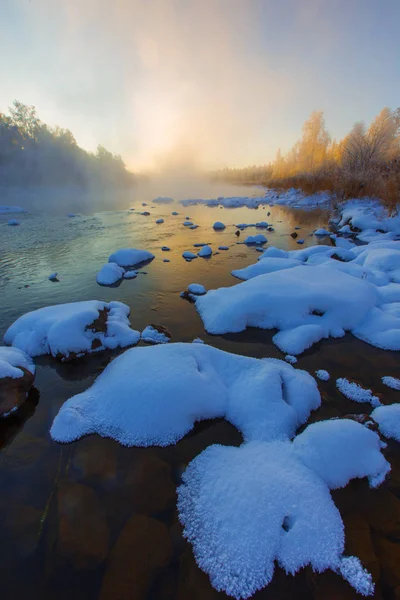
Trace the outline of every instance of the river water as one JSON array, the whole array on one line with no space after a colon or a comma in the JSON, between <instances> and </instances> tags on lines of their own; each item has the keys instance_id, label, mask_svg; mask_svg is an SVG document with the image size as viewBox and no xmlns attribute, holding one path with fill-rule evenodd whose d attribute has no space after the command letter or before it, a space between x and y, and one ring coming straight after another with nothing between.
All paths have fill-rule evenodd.
<instances>
[{"instance_id":1,"label":"river water","mask_svg":"<svg viewBox=\"0 0 400 600\"><path fill-rule=\"evenodd\" d=\"M92 436L63 447L52 442L48 433L53 419L66 398L87 389L116 353L104 352L67 365L46 357L38 358L35 389L17 414L0 423L0 598L28 599L174 600L226 598L211 587L207 578L196 566L189 545L183 540L175 506L175 488L187 463L211 443L241 444L241 435L225 421L203 422L174 447L141 449L120 447L116 442ZM234 224L267 220L276 230L266 233L268 244L287 249L301 248L289 235L296 226L305 246L323 242L310 235L315 228L327 226L329 213L322 210L304 211L282 207L225 209L196 206L185 208L178 204L152 205L150 193L140 196L102 199L101 212L92 212L95 202L85 205L84 214L68 218L67 210L49 211L36 202L32 211L17 217L21 222L20 227L7 227L8 217L0 216L0 336L19 315L46 305L90 299L119 300L131 306L131 327L141 330L150 323L168 327L174 341L190 341L197 337L218 348L249 356L282 358L282 354L271 342L274 332L251 329L238 335L208 336L193 305L180 298L179 293L195 281L209 289L238 283L229 272L256 262L258 251L241 243L246 234L236 237ZM392 478L379 490L370 491L362 480L332 494L345 522L347 551L358 555L377 581L375 598L397 598L400 591L400 454L395 443L389 443ZM311 420L369 411L370 407L346 400L335 388L335 377L348 376L383 394L385 404L398 401L398 393L381 385L381 375L398 375L398 357L395 353L378 350L348 335L339 340L324 340L299 357L298 366L311 372L321 368L331 372L331 381L319 383L324 403ZM287 600L293 598L354 598L358 597L335 573L314 574L307 568L292 578L278 569L272 583L253 597ZM95 282L96 273L116 249L124 247L144 248L156 256L134 280L124 280L119 287L101 287ZM196 190L196 197L260 194L261 190L220 185ZM210 243L215 251L220 244L230 248L208 258L187 262L180 256L184 250L194 250L194 243ZM223 232L214 232L211 225L219 219L227 226ZM183 226L185 216L200 226L195 231ZM48 281L48 275L58 271L59 282ZM161 252L162 245L170 246L170 252ZM155 225L156 218L164 218L164 224ZM144 210L151 212L149 216L139 215Z\"/></svg>"}]
</instances>

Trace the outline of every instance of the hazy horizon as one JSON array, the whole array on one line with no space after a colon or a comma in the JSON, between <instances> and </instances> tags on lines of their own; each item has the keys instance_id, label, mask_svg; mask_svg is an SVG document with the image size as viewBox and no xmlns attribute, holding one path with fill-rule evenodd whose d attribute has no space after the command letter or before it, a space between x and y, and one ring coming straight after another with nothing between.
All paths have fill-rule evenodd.
<instances>
[{"instance_id":1,"label":"hazy horizon","mask_svg":"<svg viewBox=\"0 0 400 600\"><path fill-rule=\"evenodd\" d=\"M400 4L390 0L383 5L371 0L337 1L307 0L303 3L285 0L277 4L271 0L165 0L69 1L62 5L48 0L6 0L2 12L3 29L0 44L3 60L1 66L0 111L5 111L14 99L36 106L40 118L48 124L70 128L82 148L94 150L99 143L114 153L121 154L129 169L136 171L165 167L172 170L183 164L190 170L266 163L274 158L277 148L287 151L300 136L302 125L313 109L324 110L327 127L334 138L342 138L358 120L371 121L383 106L397 107L400 93L399 39L397 33Z\"/></svg>"}]
</instances>

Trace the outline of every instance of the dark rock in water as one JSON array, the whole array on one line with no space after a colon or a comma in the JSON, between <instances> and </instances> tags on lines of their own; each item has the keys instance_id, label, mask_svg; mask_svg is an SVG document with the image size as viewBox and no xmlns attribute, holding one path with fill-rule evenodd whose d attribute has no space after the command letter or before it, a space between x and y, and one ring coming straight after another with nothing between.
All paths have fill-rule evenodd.
<instances>
[{"instance_id":1,"label":"dark rock in water","mask_svg":"<svg viewBox=\"0 0 400 600\"><path fill-rule=\"evenodd\" d=\"M150 212L146 211L145 211L140 214L143 216L149 216L150 214Z\"/></svg>"},{"instance_id":2,"label":"dark rock in water","mask_svg":"<svg viewBox=\"0 0 400 600\"><path fill-rule=\"evenodd\" d=\"M347 414L342 417L341 418L353 420L365 426L370 429L379 433L379 429L378 424L374 421L370 415L366 414Z\"/></svg>"},{"instance_id":3,"label":"dark rock in water","mask_svg":"<svg viewBox=\"0 0 400 600\"><path fill-rule=\"evenodd\" d=\"M400 544L392 538L388 540L385 536L373 534L373 543L376 553L381 565L381 579L382 583L391 588L394 588L395 595L391 596L395 599L399 598L400 586L400 571L399 567L400 563Z\"/></svg>"},{"instance_id":4,"label":"dark rock in water","mask_svg":"<svg viewBox=\"0 0 400 600\"><path fill-rule=\"evenodd\" d=\"M272 226L268 226L270 227L267 227L267 231L272 232L274 231L274 228Z\"/></svg>"},{"instance_id":5,"label":"dark rock in water","mask_svg":"<svg viewBox=\"0 0 400 600\"><path fill-rule=\"evenodd\" d=\"M296 239L298 236L299 235L295 232L293 232L289 235L294 239Z\"/></svg>"},{"instance_id":6,"label":"dark rock in water","mask_svg":"<svg viewBox=\"0 0 400 600\"><path fill-rule=\"evenodd\" d=\"M331 255L331 259L333 259L342 262L348 262L348 260L347 260L341 256L337 253L335 253Z\"/></svg>"},{"instance_id":7,"label":"dark rock in water","mask_svg":"<svg viewBox=\"0 0 400 600\"><path fill-rule=\"evenodd\" d=\"M125 479L124 488L129 496L132 511L150 516L174 508L176 503L176 488L172 476L170 466L149 449L140 455L140 459L134 462Z\"/></svg>"},{"instance_id":8,"label":"dark rock in water","mask_svg":"<svg viewBox=\"0 0 400 600\"><path fill-rule=\"evenodd\" d=\"M267 215L268 216L272 215L271 214L268 210Z\"/></svg>"},{"instance_id":9,"label":"dark rock in water","mask_svg":"<svg viewBox=\"0 0 400 600\"><path fill-rule=\"evenodd\" d=\"M56 550L56 558L59 563L72 565L76 569L91 569L96 567L104 561L108 553L109 533L104 510L95 492L88 486L75 483L62 483L57 494L58 516L59 520L58 539Z\"/></svg>"},{"instance_id":10,"label":"dark rock in water","mask_svg":"<svg viewBox=\"0 0 400 600\"><path fill-rule=\"evenodd\" d=\"M159 521L146 516L134 515L127 521L110 554L102 584L99 600L146 600L157 576L167 567L172 555L172 546L168 528Z\"/></svg>"},{"instance_id":11,"label":"dark rock in water","mask_svg":"<svg viewBox=\"0 0 400 600\"><path fill-rule=\"evenodd\" d=\"M147 206L147 203L143 202L142 205L143 206Z\"/></svg>"},{"instance_id":12,"label":"dark rock in water","mask_svg":"<svg viewBox=\"0 0 400 600\"><path fill-rule=\"evenodd\" d=\"M35 376L28 370L22 367L18 367L24 372L23 376L18 378L6 377L0 379L0 417L4 417L7 416L14 411L26 400L27 394L33 385Z\"/></svg>"},{"instance_id":13,"label":"dark rock in water","mask_svg":"<svg viewBox=\"0 0 400 600\"><path fill-rule=\"evenodd\" d=\"M180 297L190 302L190 303L194 303L195 301L195 300L192 293L191 295L188 290L186 290L180 293Z\"/></svg>"},{"instance_id":14,"label":"dark rock in water","mask_svg":"<svg viewBox=\"0 0 400 600\"><path fill-rule=\"evenodd\" d=\"M241 230L237 230L235 233L236 236L239 237L241 232L239 231Z\"/></svg>"},{"instance_id":15,"label":"dark rock in water","mask_svg":"<svg viewBox=\"0 0 400 600\"><path fill-rule=\"evenodd\" d=\"M113 440L96 436L90 436L80 440L74 444L71 462L71 476L74 476L78 480L92 481L106 488L110 488L116 485L117 477L117 454L118 444Z\"/></svg>"}]
</instances>

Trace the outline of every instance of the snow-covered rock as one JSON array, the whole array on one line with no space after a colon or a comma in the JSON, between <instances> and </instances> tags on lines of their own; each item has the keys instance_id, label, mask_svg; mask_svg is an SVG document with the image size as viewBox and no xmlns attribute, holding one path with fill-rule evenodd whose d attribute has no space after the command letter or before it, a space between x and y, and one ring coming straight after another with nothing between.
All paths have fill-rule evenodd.
<instances>
[{"instance_id":1,"label":"snow-covered rock","mask_svg":"<svg viewBox=\"0 0 400 600\"><path fill-rule=\"evenodd\" d=\"M229 246L223 245L222 245L218 247L218 250L229 250Z\"/></svg>"},{"instance_id":2,"label":"snow-covered rock","mask_svg":"<svg viewBox=\"0 0 400 600\"><path fill-rule=\"evenodd\" d=\"M295 356L288 354L285 356L285 360L289 363L291 364L295 364L299 361L298 360Z\"/></svg>"},{"instance_id":3,"label":"snow-covered rock","mask_svg":"<svg viewBox=\"0 0 400 600\"><path fill-rule=\"evenodd\" d=\"M328 371L322 369L315 371L315 373L316 377L322 381L327 381L330 379L330 375Z\"/></svg>"},{"instance_id":4,"label":"snow-covered rock","mask_svg":"<svg viewBox=\"0 0 400 600\"><path fill-rule=\"evenodd\" d=\"M304 349L320 339L329 335L339 337L347 330L362 340L377 347L390 350L400 350L400 241L384 240L361 246L352 246L348 248L319 245L291 251L271 247L263 251L256 264L231 272L234 276L246 280L247 286L243 288L238 286L213 291L208 302L218 298L211 312L217 313L224 309L225 303L222 298L236 298L241 307L237 305L232 316L232 327L236 327L237 315L248 311L253 326L268 328L293 329L285 324L288 314L275 325L264 325L261 315L265 299L270 309L273 303L277 305L281 302L294 314L291 302L303 306L303 313L298 315L297 326L306 326L296 332L309 340ZM352 305L350 319L347 326L342 318L335 322L331 308L336 314L342 304ZM274 338L279 347L290 354L299 353L285 346L289 333L282 332ZM361 312L357 311L351 299L354 293L360 300ZM329 322L332 327L330 333L324 328ZM322 299L326 291L331 299ZM231 328L231 332L240 330ZM250 285L250 279L255 281Z\"/></svg>"},{"instance_id":5,"label":"snow-covered rock","mask_svg":"<svg viewBox=\"0 0 400 600\"><path fill-rule=\"evenodd\" d=\"M171 336L167 329L161 326L149 325L143 331L141 335L141 339L145 342L151 344L162 344L170 342Z\"/></svg>"},{"instance_id":6,"label":"snow-covered rock","mask_svg":"<svg viewBox=\"0 0 400 600\"><path fill-rule=\"evenodd\" d=\"M262 234L257 234L253 236L249 236L245 239L244 243L249 245L258 244L263 244L267 242L267 238Z\"/></svg>"},{"instance_id":7,"label":"snow-covered rock","mask_svg":"<svg viewBox=\"0 0 400 600\"><path fill-rule=\"evenodd\" d=\"M156 220L156 224L160 224L164 223L164 219L160 218Z\"/></svg>"},{"instance_id":8,"label":"snow-covered rock","mask_svg":"<svg viewBox=\"0 0 400 600\"><path fill-rule=\"evenodd\" d=\"M131 248L123 248L110 255L108 261L110 263L115 263L121 267L131 267L145 263L150 261L154 259L154 255L148 251Z\"/></svg>"},{"instance_id":9,"label":"snow-covered rock","mask_svg":"<svg viewBox=\"0 0 400 600\"><path fill-rule=\"evenodd\" d=\"M396 390L400 390L400 379L389 376L384 376L383 378L382 376L382 381L384 384L392 389Z\"/></svg>"},{"instance_id":10,"label":"snow-covered rock","mask_svg":"<svg viewBox=\"0 0 400 600\"><path fill-rule=\"evenodd\" d=\"M11 226L19 226L20 224L21 223L17 220L15 219L11 219L8 221L8 225Z\"/></svg>"},{"instance_id":11,"label":"snow-covered rock","mask_svg":"<svg viewBox=\"0 0 400 600\"><path fill-rule=\"evenodd\" d=\"M215 334L243 331L247 327L257 327L267 329L281 329L273 338L274 343L284 352L295 355L299 354L319 340L330 336L341 337L345 332L357 328L370 316L371 310L377 302L376 288L367 282L332 269L327 272L318 267L297 266L289 269L263 274L231 287L212 290L196 300L196 307L208 332Z\"/></svg>"},{"instance_id":12,"label":"snow-covered rock","mask_svg":"<svg viewBox=\"0 0 400 600\"><path fill-rule=\"evenodd\" d=\"M400 443L400 404L397 403L392 405L380 406L376 408L372 411L371 416L378 425L380 431L385 437L394 439Z\"/></svg>"},{"instance_id":13,"label":"snow-covered rock","mask_svg":"<svg viewBox=\"0 0 400 600\"><path fill-rule=\"evenodd\" d=\"M137 271L133 270L129 270L124 272L123 277L125 279L133 279L137 277Z\"/></svg>"},{"instance_id":14,"label":"snow-covered rock","mask_svg":"<svg viewBox=\"0 0 400 600\"><path fill-rule=\"evenodd\" d=\"M70 399L63 405L54 421L51 431L53 439L63 442L70 442L92 432L112 438L127 446L169 445L176 442L191 430L197 420L224 417L241 431L245 440L285 440L294 435L297 427L308 419L310 412L320 406L320 395L314 379L307 373L276 359L258 359L227 353L204 344L177 343L146 347L136 347L119 356L111 362L88 390ZM158 376L153 376L156 364Z\"/></svg>"},{"instance_id":15,"label":"snow-covered rock","mask_svg":"<svg viewBox=\"0 0 400 600\"><path fill-rule=\"evenodd\" d=\"M96 280L99 285L106 285L104 286L112 285L124 278L125 273L124 269L113 262L109 262L104 265L96 275Z\"/></svg>"},{"instance_id":16,"label":"snow-covered rock","mask_svg":"<svg viewBox=\"0 0 400 600\"><path fill-rule=\"evenodd\" d=\"M178 489L178 509L185 536L192 544L198 566L210 576L211 585L237 599L248 598L271 582L276 563L292 575L308 564L317 572L331 569L341 574L360 594L369 595L375 590L372 578L357 558L344 556L344 525L330 494L330 489L343 486L352 478L368 476L373 486L383 480L390 467L380 451L380 439L376 433L353 421L339 420L312 424L292 442L250 442L238 448L215 445L209 447L191 462L183 476L183 484Z\"/></svg>"},{"instance_id":17,"label":"snow-covered rock","mask_svg":"<svg viewBox=\"0 0 400 600\"><path fill-rule=\"evenodd\" d=\"M128 316L130 311L128 306L119 302L85 301L51 306L26 313L14 322L5 333L4 338L5 343L22 350L32 357L48 354L65 359L104 349L114 349L118 347L125 347L136 344L140 338L140 333L130 328Z\"/></svg>"},{"instance_id":18,"label":"snow-covered rock","mask_svg":"<svg viewBox=\"0 0 400 600\"><path fill-rule=\"evenodd\" d=\"M197 337L198 338L194 338L192 341L192 343L198 343L203 344L205 343L201 338Z\"/></svg>"},{"instance_id":19,"label":"snow-covered rock","mask_svg":"<svg viewBox=\"0 0 400 600\"><path fill-rule=\"evenodd\" d=\"M213 229L216 230L222 230L226 228L226 227L223 222L217 221L213 224Z\"/></svg>"},{"instance_id":20,"label":"snow-covered rock","mask_svg":"<svg viewBox=\"0 0 400 600\"><path fill-rule=\"evenodd\" d=\"M330 234L331 233L327 230L323 228L320 228L314 231L314 235L319 236L329 236Z\"/></svg>"},{"instance_id":21,"label":"snow-covered rock","mask_svg":"<svg viewBox=\"0 0 400 600\"><path fill-rule=\"evenodd\" d=\"M161 250L165 252L170 251L170 248L167 246L163 246L162 245Z\"/></svg>"},{"instance_id":22,"label":"snow-covered rock","mask_svg":"<svg viewBox=\"0 0 400 600\"><path fill-rule=\"evenodd\" d=\"M203 285L195 283L193 283L188 286L188 291L192 294L198 295L202 295L206 294L206 289Z\"/></svg>"},{"instance_id":23,"label":"snow-covered rock","mask_svg":"<svg viewBox=\"0 0 400 600\"><path fill-rule=\"evenodd\" d=\"M0 380L6 378L11 378L15 379L23 377L24 373L23 369L28 370L33 376L35 373L35 366L30 356L18 348L1 346L0 349Z\"/></svg>"},{"instance_id":24,"label":"snow-covered rock","mask_svg":"<svg viewBox=\"0 0 400 600\"><path fill-rule=\"evenodd\" d=\"M190 251L185 251L182 253L182 257L187 260L192 260L197 258L198 256L198 255Z\"/></svg>"},{"instance_id":25,"label":"snow-covered rock","mask_svg":"<svg viewBox=\"0 0 400 600\"><path fill-rule=\"evenodd\" d=\"M187 227L191 227L193 224L194 223L188 220L187 220L185 221L184 221L183 225Z\"/></svg>"},{"instance_id":26,"label":"snow-covered rock","mask_svg":"<svg viewBox=\"0 0 400 600\"><path fill-rule=\"evenodd\" d=\"M351 382L345 378L338 378L336 381L336 385L340 392L349 399L355 401L359 403L370 403L374 407L380 406L380 401L378 397L373 395L372 390L364 388L356 382Z\"/></svg>"},{"instance_id":27,"label":"snow-covered rock","mask_svg":"<svg viewBox=\"0 0 400 600\"><path fill-rule=\"evenodd\" d=\"M59 273L55 272L51 274L50 274L48 278L51 281L57 281L58 279L58 274Z\"/></svg>"},{"instance_id":28,"label":"snow-covered rock","mask_svg":"<svg viewBox=\"0 0 400 600\"><path fill-rule=\"evenodd\" d=\"M31 386L33 385L35 373L35 366L31 358L18 348L0 347L0 418L8 417L11 414L24 402Z\"/></svg>"},{"instance_id":29,"label":"snow-covered rock","mask_svg":"<svg viewBox=\"0 0 400 600\"><path fill-rule=\"evenodd\" d=\"M206 245L202 247L198 253L198 256L201 257L210 257L212 254L212 248L208 245Z\"/></svg>"}]
</instances>

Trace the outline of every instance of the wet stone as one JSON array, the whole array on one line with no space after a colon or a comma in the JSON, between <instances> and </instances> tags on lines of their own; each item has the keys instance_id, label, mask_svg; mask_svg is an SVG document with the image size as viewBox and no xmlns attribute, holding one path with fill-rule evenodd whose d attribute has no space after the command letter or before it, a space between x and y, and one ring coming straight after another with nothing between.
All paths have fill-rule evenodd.
<instances>
[{"instance_id":1,"label":"wet stone","mask_svg":"<svg viewBox=\"0 0 400 600\"><path fill-rule=\"evenodd\" d=\"M152 518L134 514L127 522L123 528L109 556L102 584L99 600L145 600L157 580L165 570L169 563L172 555L171 541L167 527L160 522Z\"/></svg>"},{"instance_id":2,"label":"wet stone","mask_svg":"<svg viewBox=\"0 0 400 600\"><path fill-rule=\"evenodd\" d=\"M57 560L60 564L65 562L71 565L76 569L93 569L102 563L106 557L108 549L109 533L104 510L95 492L88 486L75 483L62 483L57 494L58 518L58 525Z\"/></svg>"}]
</instances>

